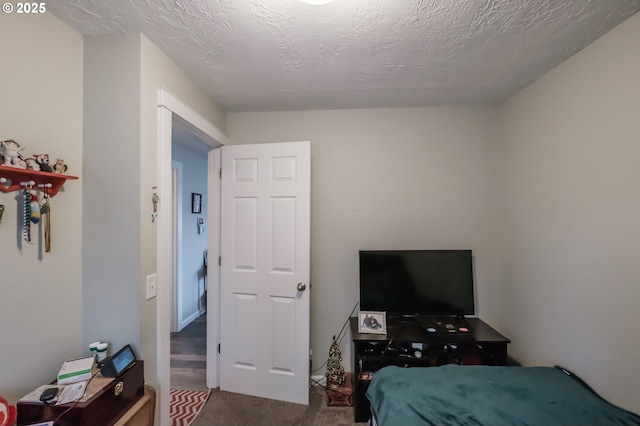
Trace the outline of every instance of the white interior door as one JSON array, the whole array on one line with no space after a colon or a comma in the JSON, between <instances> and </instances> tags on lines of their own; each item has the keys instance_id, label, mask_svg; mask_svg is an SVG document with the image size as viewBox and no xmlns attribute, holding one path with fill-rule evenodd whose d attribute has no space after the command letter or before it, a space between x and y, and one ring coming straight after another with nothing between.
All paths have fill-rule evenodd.
<instances>
[{"instance_id":1,"label":"white interior door","mask_svg":"<svg viewBox=\"0 0 640 426\"><path fill-rule=\"evenodd\" d=\"M292 142L284 143L226 146L222 148L221 217L221 315L220 386L222 390L308 405L309 363L310 191L310 142Z\"/></svg>"}]
</instances>

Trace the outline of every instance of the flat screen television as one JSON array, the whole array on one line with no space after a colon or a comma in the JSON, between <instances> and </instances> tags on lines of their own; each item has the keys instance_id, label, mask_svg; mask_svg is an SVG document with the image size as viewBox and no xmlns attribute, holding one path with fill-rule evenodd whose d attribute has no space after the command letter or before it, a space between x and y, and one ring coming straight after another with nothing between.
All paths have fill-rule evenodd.
<instances>
[{"instance_id":1,"label":"flat screen television","mask_svg":"<svg viewBox=\"0 0 640 426\"><path fill-rule=\"evenodd\" d=\"M471 250L377 250L359 252L360 284L360 311L384 311L391 316L440 315L475 315L474 281Z\"/></svg>"}]
</instances>

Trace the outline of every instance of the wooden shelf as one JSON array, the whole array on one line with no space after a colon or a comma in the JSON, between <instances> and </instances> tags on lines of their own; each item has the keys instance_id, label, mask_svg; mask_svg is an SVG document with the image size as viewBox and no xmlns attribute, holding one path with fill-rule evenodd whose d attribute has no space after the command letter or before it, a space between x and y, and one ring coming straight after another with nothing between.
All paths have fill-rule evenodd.
<instances>
[{"instance_id":1,"label":"wooden shelf","mask_svg":"<svg viewBox=\"0 0 640 426\"><path fill-rule=\"evenodd\" d=\"M49 196L55 196L68 179L77 180L77 176L39 171L30 170L0 165L0 178L4 178L8 181L0 184L0 191L7 193L25 188L20 183L34 181L33 189L39 189L44 190L44 187L38 185L52 185L48 190Z\"/></svg>"}]
</instances>

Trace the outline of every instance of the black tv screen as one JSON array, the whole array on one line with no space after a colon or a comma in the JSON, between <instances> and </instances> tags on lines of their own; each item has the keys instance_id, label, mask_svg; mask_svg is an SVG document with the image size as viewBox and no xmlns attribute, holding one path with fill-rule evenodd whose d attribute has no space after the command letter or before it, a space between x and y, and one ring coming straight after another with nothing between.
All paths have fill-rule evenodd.
<instances>
[{"instance_id":1,"label":"black tv screen","mask_svg":"<svg viewBox=\"0 0 640 426\"><path fill-rule=\"evenodd\" d=\"M475 315L475 306L472 255L471 250L399 250L387 251L359 251L360 283L360 311L385 311L389 315Z\"/></svg>"}]
</instances>

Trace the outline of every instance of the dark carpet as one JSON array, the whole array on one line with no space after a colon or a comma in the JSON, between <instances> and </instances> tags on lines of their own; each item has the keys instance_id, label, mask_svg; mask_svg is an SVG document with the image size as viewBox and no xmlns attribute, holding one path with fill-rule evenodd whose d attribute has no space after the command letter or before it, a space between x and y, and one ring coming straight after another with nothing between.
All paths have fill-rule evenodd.
<instances>
[{"instance_id":1,"label":"dark carpet","mask_svg":"<svg viewBox=\"0 0 640 426\"><path fill-rule=\"evenodd\" d=\"M217 389L212 390L209 399L191 426L223 425L228 426L269 425L321 425L342 426L365 425L367 423L354 423L353 407L327 407L326 402L326 390L319 386L315 386L310 389L310 397L308 406L221 391Z\"/></svg>"}]
</instances>

